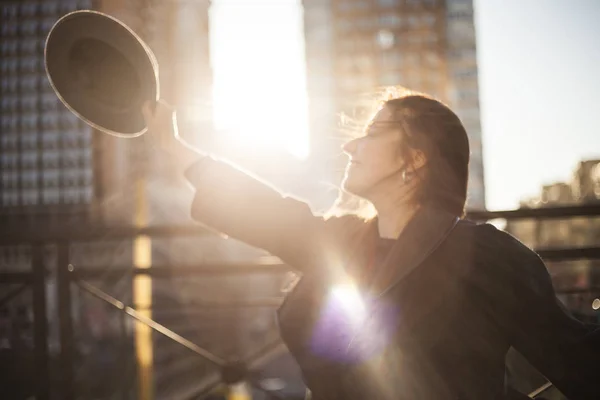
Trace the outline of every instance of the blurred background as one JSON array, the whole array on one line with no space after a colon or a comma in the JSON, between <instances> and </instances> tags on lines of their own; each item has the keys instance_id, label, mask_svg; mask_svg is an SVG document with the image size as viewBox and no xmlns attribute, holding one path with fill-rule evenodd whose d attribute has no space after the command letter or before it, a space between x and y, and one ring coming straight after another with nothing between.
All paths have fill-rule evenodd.
<instances>
[{"instance_id":1,"label":"blurred background","mask_svg":"<svg viewBox=\"0 0 600 400\"><path fill-rule=\"evenodd\" d=\"M472 149L468 209L483 219L490 219L543 254L562 302L579 318L598 322L600 303L597 242L600 237L600 136L598 130L600 78L600 3L593 0L474 0L76 0L4 1L0 1L0 361L1 398L11 399L190 399L226 396L241 398L304 398L304 388L296 366L278 342L275 312L295 274L277 260L260 250L193 226L189 214L191 194L169 169L169 163L147 137L119 139L93 131L61 105L45 76L43 52L46 35L60 16L78 9L95 9L121 19L149 44L160 64L161 96L177 106L181 132L188 142L233 161L273 183L284 192L306 199L317 213L326 210L336 197L345 159L339 148L346 139L342 115L359 118L369 111L378 92L390 86L425 92L449 104L466 125ZM210 362L191 344L164 336L122 313L118 300L217 357ZM240 359L253 373L243 374L246 386L221 386L222 379L241 374ZM519 388L528 392L545 381L533 372L514 367L529 379ZM493 213L518 208L519 214Z\"/></svg>"}]
</instances>

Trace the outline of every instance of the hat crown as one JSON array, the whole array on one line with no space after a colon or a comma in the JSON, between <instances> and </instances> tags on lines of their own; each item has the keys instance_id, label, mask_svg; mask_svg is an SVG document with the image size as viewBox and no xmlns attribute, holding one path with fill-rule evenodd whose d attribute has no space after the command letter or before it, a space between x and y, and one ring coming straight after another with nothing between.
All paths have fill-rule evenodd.
<instances>
[{"instance_id":1,"label":"hat crown","mask_svg":"<svg viewBox=\"0 0 600 400\"><path fill-rule=\"evenodd\" d=\"M45 53L46 71L52 86L60 100L77 116L92 127L113 135L125 137L134 137L143 134L147 129L141 112L142 104L148 101L157 101L159 96L158 79L158 65L149 47L128 27L120 21L103 13L87 10L81 10L66 15L57 21L50 31L46 42Z\"/></svg>"}]
</instances>

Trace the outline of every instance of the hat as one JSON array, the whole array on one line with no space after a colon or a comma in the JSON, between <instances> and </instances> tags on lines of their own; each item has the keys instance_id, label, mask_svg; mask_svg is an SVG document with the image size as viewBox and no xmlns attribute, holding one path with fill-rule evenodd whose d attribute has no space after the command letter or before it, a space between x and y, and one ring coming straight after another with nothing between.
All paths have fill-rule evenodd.
<instances>
[{"instance_id":1,"label":"hat","mask_svg":"<svg viewBox=\"0 0 600 400\"><path fill-rule=\"evenodd\" d=\"M159 98L158 64L151 50L130 28L120 21L110 16L96 11L81 10L67 14L58 20L50 31L45 44L45 68L54 91L65 106L82 120L94 128L113 135L123 137L135 137L144 133L147 129L141 110L143 104L147 101L156 102Z\"/></svg>"}]
</instances>

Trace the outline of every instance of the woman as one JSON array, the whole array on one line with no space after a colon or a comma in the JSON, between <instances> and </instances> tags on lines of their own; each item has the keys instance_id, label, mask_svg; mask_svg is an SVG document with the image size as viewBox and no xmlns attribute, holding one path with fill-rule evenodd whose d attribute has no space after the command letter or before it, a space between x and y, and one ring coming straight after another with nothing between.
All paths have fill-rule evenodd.
<instances>
[{"instance_id":1,"label":"woman","mask_svg":"<svg viewBox=\"0 0 600 400\"><path fill-rule=\"evenodd\" d=\"M510 391L505 386L505 355L512 345L571 399L600 399L600 375L599 330L570 318L557 301L546 268L537 255L514 238L488 224L475 224L462 219L467 190L469 147L466 132L458 117L442 103L424 96L410 95L385 101L366 128L363 136L347 143L344 148L350 159L343 183L344 190L373 204L377 216L366 220L353 214L325 219L313 215L305 203L282 196L272 188L225 163L201 155L178 140L172 110L160 104L154 116L145 108L145 118L165 149L173 153L196 193L192 207L193 218L244 242L267 250L302 272L304 276L279 310L281 335L300 366L307 385L315 399L505 399Z\"/></svg>"}]
</instances>

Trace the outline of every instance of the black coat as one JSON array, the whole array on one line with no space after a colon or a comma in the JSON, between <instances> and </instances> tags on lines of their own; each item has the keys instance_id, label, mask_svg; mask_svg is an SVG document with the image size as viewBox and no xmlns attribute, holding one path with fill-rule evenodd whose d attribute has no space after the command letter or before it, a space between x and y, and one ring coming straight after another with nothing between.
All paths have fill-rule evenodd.
<instances>
[{"instance_id":1,"label":"black coat","mask_svg":"<svg viewBox=\"0 0 600 400\"><path fill-rule=\"evenodd\" d=\"M303 272L303 278L279 310L281 335L301 368L306 383L316 399L504 399L507 391L504 382L506 353L512 345L570 399L600 399L600 330L573 319L557 300L545 265L536 254L513 237L488 224L474 224L430 207L423 207L405 228L378 274L385 277L372 287L362 279L377 232L373 225L351 216L326 220L314 216L306 204L283 196L263 183L223 163L205 159L187 170L186 176L197 191L191 212L195 219L233 237L269 251ZM358 322L350 324L336 313L328 314L332 297L332 287L352 279L360 289L373 295L364 309L356 305L347 312L351 317L362 313Z\"/></svg>"}]
</instances>

